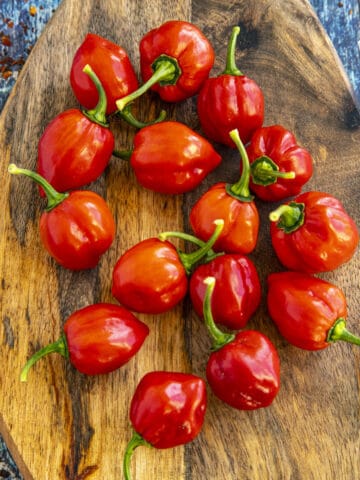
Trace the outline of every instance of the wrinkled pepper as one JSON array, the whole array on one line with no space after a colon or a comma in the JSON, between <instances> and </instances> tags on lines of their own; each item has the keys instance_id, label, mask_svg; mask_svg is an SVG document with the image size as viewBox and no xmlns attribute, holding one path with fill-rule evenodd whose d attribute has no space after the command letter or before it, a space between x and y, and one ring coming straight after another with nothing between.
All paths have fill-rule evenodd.
<instances>
[{"instance_id":1,"label":"wrinkled pepper","mask_svg":"<svg viewBox=\"0 0 360 480\"><path fill-rule=\"evenodd\" d=\"M250 163L251 168L250 189L257 197L265 201L277 201L300 194L302 188L310 179L313 173L313 160L311 155L308 150L298 145L295 136L281 125L273 125L257 129L253 134L250 142L246 148Z\"/></svg>"},{"instance_id":2,"label":"wrinkled pepper","mask_svg":"<svg viewBox=\"0 0 360 480\"><path fill-rule=\"evenodd\" d=\"M208 40L198 27L187 21L171 20L164 23L159 27L152 29L141 40L139 45L140 55L140 65L142 78L145 83L134 92L120 99L116 102L119 112L123 111L125 107L150 89L158 93L161 99L167 102L178 102L186 99L196 94L207 77L214 63L215 54L213 48Z\"/></svg>"},{"instance_id":3,"label":"wrinkled pepper","mask_svg":"<svg viewBox=\"0 0 360 480\"><path fill-rule=\"evenodd\" d=\"M99 95L96 88L83 71L86 64L90 64L98 76L104 89L107 100L106 114L108 115L117 111L116 100L125 96L136 90L139 85L136 74L129 57L124 48L100 36L93 33L88 33L74 55L70 71L70 84L75 95L80 104L87 109L94 109L99 101Z\"/></svg>"},{"instance_id":4,"label":"wrinkled pepper","mask_svg":"<svg viewBox=\"0 0 360 480\"><path fill-rule=\"evenodd\" d=\"M63 333L58 340L44 347L38 351L28 360L21 373L20 380L26 382L30 368L41 358L51 353L58 353L67 359L79 372L89 375L106 374L118 369L130 360L140 349L149 333L149 328L129 311L122 307L107 303L98 303L79 309L69 316L63 327Z\"/></svg>"},{"instance_id":5,"label":"wrinkled pepper","mask_svg":"<svg viewBox=\"0 0 360 480\"><path fill-rule=\"evenodd\" d=\"M255 130L262 126L264 119L264 96L260 87L254 80L244 75L236 66L235 57L236 41L241 29L236 25L232 31L228 46L226 66L224 71L219 76L207 79L199 92L197 103L197 110L202 130L209 139L236 149L236 145L229 135L230 130L238 129L242 143L246 144Z\"/></svg>"},{"instance_id":6,"label":"wrinkled pepper","mask_svg":"<svg viewBox=\"0 0 360 480\"><path fill-rule=\"evenodd\" d=\"M268 279L267 303L269 314L284 338L292 345L307 350L323 350L336 341L344 341L360 345L360 337L355 336L346 329L347 311L346 299L342 290L334 284L306 273L288 271L269 274Z\"/></svg>"},{"instance_id":7,"label":"wrinkled pepper","mask_svg":"<svg viewBox=\"0 0 360 480\"><path fill-rule=\"evenodd\" d=\"M293 200L279 207L270 213L271 224L270 228L271 240L276 254L281 263L288 269L310 273L316 273L334 270L351 259L355 252L359 242L359 232L353 219L348 215L340 201L330 194L316 191L303 192Z\"/></svg>"},{"instance_id":8,"label":"wrinkled pepper","mask_svg":"<svg viewBox=\"0 0 360 480\"><path fill-rule=\"evenodd\" d=\"M214 170L221 162L221 157L215 150L208 140L201 136L184 124L176 121L165 121L141 128L135 135L133 142L133 149L129 151L117 152L117 156L130 160L130 164L140 185L157 193L170 194L181 194L192 190L198 186L210 172Z\"/></svg>"},{"instance_id":9,"label":"wrinkled pepper","mask_svg":"<svg viewBox=\"0 0 360 480\"><path fill-rule=\"evenodd\" d=\"M206 375L208 382L213 392L220 400L234 408L241 410L252 410L267 407L273 402L279 391L280 385L280 361L275 347L267 336L256 330L243 330L235 334L220 331L213 319L211 308L211 299L216 281L214 277L208 277L204 280L207 286L204 301L204 308L203 312L205 323L213 340L212 351L207 362Z\"/></svg>"},{"instance_id":10,"label":"wrinkled pepper","mask_svg":"<svg viewBox=\"0 0 360 480\"><path fill-rule=\"evenodd\" d=\"M259 277L255 265L247 256L239 254L220 254L207 261L195 268L190 278L189 289L190 297L193 308L199 317L203 319L203 305L205 296L206 288L204 281L207 277L214 277L216 281L211 301L211 308L213 317L216 324L220 324L232 330L239 330L245 326L260 304L261 296L261 287Z\"/></svg>"},{"instance_id":11,"label":"wrinkled pepper","mask_svg":"<svg viewBox=\"0 0 360 480\"><path fill-rule=\"evenodd\" d=\"M136 244L121 255L114 266L112 278L112 296L127 308L135 312L157 314L166 312L175 306L185 297L188 287L188 277L197 263L207 255L220 233L224 223L220 219L213 227L213 234L207 243L203 243L198 249L190 253L183 253L167 240L170 236L187 239L192 237L182 232L163 232L156 238L148 238Z\"/></svg>"},{"instance_id":12,"label":"wrinkled pepper","mask_svg":"<svg viewBox=\"0 0 360 480\"><path fill-rule=\"evenodd\" d=\"M59 193L40 175L30 170L19 168L15 164L10 164L8 170L10 174L24 175L30 178L42 187L47 197L47 206L41 216L39 225L40 237L45 248L54 260L64 267L73 270L80 270L94 268L98 263L102 254L108 250L114 240L116 227L113 216L105 200L95 192L83 190L75 190L69 193Z\"/></svg>"},{"instance_id":13,"label":"wrinkled pepper","mask_svg":"<svg viewBox=\"0 0 360 480\"><path fill-rule=\"evenodd\" d=\"M85 65L83 76L89 76L99 93L99 101L93 110L69 109L59 114L47 125L38 143L38 153L37 172L42 176L59 192L64 192L85 186L98 178L108 165L114 149L114 137L109 128L105 114L107 102L105 93L99 80L89 65ZM42 196L45 193L40 189Z\"/></svg>"},{"instance_id":14,"label":"wrinkled pepper","mask_svg":"<svg viewBox=\"0 0 360 480\"><path fill-rule=\"evenodd\" d=\"M178 372L153 371L146 374L140 381L135 391L131 401L129 414L134 433L128 444L124 455L123 466L125 480L130 480L130 461L134 450L140 446L153 447L159 449L171 448L188 443L198 436L203 426L207 405L206 383L200 377L190 374Z\"/></svg>"},{"instance_id":15,"label":"wrinkled pepper","mask_svg":"<svg viewBox=\"0 0 360 480\"><path fill-rule=\"evenodd\" d=\"M191 209L189 218L191 226L196 236L205 241L211 236L214 219L220 218L224 220L224 228L213 248L217 252L248 254L256 247L259 229L259 214L255 203L249 189L250 169L249 162L245 148L236 129L229 133L231 137L236 144L240 153L242 161L242 171L240 179L234 184L228 184L221 182L215 184L200 197Z\"/></svg>"}]
</instances>

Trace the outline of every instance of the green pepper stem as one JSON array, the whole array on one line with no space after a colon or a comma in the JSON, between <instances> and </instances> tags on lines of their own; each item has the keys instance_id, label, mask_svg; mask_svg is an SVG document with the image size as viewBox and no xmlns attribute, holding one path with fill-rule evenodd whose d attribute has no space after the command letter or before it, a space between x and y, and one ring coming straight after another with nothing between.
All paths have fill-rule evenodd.
<instances>
[{"instance_id":1,"label":"green pepper stem","mask_svg":"<svg viewBox=\"0 0 360 480\"><path fill-rule=\"evenodd\" d=\"M280 171L276 163L270 158L266 156L262 156L258 158L250 165L252 181L256 184L265 186L270 185L276 182L278 178L287 179L294 179L296 175L294 171L288 171L286 172Z\"/></svg>"},{"instance_id":2,"label":"green pepper stem","mask_svg":"<svg viewBox=\"0 0 360 480\"><path fill-rule=\"evenodd\" d=\"M92 69L88 63L83 69L83 72L89 76L95 86L99 96L98 102L94 109L88 110L84 110L83 113L92 121L102 126L107 127L109 126L106 117L107 101L107 97L104 89L98 77Z\"/></svg>"},{"instance_id":3,"label":"green pepper stem","mask_svg":"<svg viewBox=\"0 0 360 480\"><path fill-rule=\"evenodd\" d=\"M144 439L141 435L135 432L127 445L123 461L123 466L124 476L125 480L131 480L130 467L130 463L133 453L137 447L142 446L152 447L152 445Z\"/></svg>"},{"instance_id":4,"label":"green pepper stem","mask_svg":"<svg viewBox=\"0 0 360 480\"><path fill-rule=\"evenodd\" d=\"M254 197L250 193L249 185L250 177L251 172L249 159L244 145L241 140L239 134L238 129L234 129L228 133L234 142L240 154L242 162L242 171L240 179L236 183L231 185L227 185L226 190L228 194L242 201L252 201Z\"/></svg>"},{"instance_id":5,"label":"green pepper stem","mask_svg":"<svg viewBox=\"0 0 360 480\"><path fill-rule=\"evenodd\" d=\"M27 380L28 373L31 367L41 358L48 354L56 352L68 359L69 355L67 343L64 333L57 341L50 344L37 351L27 362L23 368L20 375L20 382L26 382Z\"/></svg>"},{"instance_id":6,"label":"green pepper stem","mask_svg":"<svg viewBox=\"0 0 360 480\"><path fill-rule=\"evenodd\" d=\"M223 72L225 74L236 76L243 76L243 74L238 68L236 64L235 57L236 44L237 38L240 32L240 26L233 26L232 33L230 37L227 49L226 66Z\"/></svg>"},{"instance_id":7,"label":"green pepper stem","mask_svg":"<svg viewBox=\"0 0 360 480\"><path fill-rule=\"evenodd\" d=\"M130 160L133 150L129 149L131 150L113 150L112 155L118 158L120 158L124 160Z\"/></svg>"},{"instance_id":8,"label":"green pepper stem","mask_svg":"<svg viewBox=\"0 0 360 480\"><path fill-rule=\"evenodd\" d=\"M9 164L8 168L8 172L12 174L19 175L24 175L30 178L43 188L47 198L47 204L46 211L50 211L62 202L68 197L69 193L61 193L55 190L46 179L37 173L30 170L17 167L15 164Z\"/></svg>"},{"instance_id":9,"label":"green pepper stem","mask_svg":"<svg viewBox=\"0 0 360 480\"><path fill-rule=\"evenodd\" d=\"M123 110L117 112L118 115L129 124L135 128L140 129L145 127L151 125L161 122L165 120L167 114L165 110L161 110L159 116L154 120L147 122L143 122L139 120L132 114L131 109L131 105L126 105Z\"/></svg>"},{"instance_id":10,"label":"green pepper stem","mask_svg":"<svg viewBox=\"0 0 360 480\"><path fill-rule=\"evenodd\" d=\"M328 331L327 341L330 342L341 341L345 341L356 345L360 345L360 337L353 334L346 329L346 320L341 317L337 319L332 328Z\"/></svg>"},{"instance_id":11,"label":"green pepper stem","mask_svg":"<svg viewBox=\"0 0 360 480\"><path fill-rule=\"evenodd\" d=\"M203 314L205 323L208 330L211 336L213 341L212 350L215 351L221 349L225 345L229 343L234 340L236 334L226 333L221 331L216 325L213 316L211 306L211 301L216 281L215 277L205 277L204 282L206 288L203 306Z\"/></svg>"},{"instance_id":12,"label":"green pepper stem","mask_svg":"<svg viewBox=\"0 0 360 480\"><path fill-rule=\"evenodd\" d=\"M138 98L151 88L151 87L157 83L164 84L175 84L181 73L180 68L176 59L166 55L162 55L156 59L152 65L154 73L150 78L135 91L124 97L116 101L116 104L119 111L123 111L126 105Z\"/></svg>"},{"instance_id":13,"label":"green pepper stem","mask_svg":"<svg viewBox=\"0 0 360 480\"><path fill-rule=\"evenodd\" d=\"M285 204L281 205L275 210L270 213L269 216L270 221L274 222L278 222L278 227L283 230L287 233L290 233L296 230L303 224L304 220L304 213L305 205L301 203L291 202L289 204Z\"/></svg>"},{"instance_id":14,"label":"green pepper stem","mask_svg":"<svg viewBox=\"0 0 360 480\"><path fill-rule=\"evenodd\" d=\"M199 250L189 253L185 253L178 251L179 256L187 274L190 275L195 264L205 257L209 254L210 251L213 256L212 248L219 236L223 228L224 224L224 219L218 219L214 221L215 228L212 235L207 242L203 242L190 235L183 232L163 232L158 235L158 237L161 241L165 241L169 237L174 237L190 241L200 246Z\"/></svg>"}]
</instances>

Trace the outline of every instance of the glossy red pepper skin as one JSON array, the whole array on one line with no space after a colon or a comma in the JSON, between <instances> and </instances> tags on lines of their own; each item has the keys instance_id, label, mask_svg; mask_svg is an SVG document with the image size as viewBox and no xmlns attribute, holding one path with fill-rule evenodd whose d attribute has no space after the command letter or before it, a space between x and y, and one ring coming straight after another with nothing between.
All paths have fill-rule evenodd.
<instances>
[{"instance_id":1,"label":"glossy red pepper skin","mask_svg":"<svg viewBox=\"0 0 360 480\"><path fill-rule=\"evenodd\" d=\"M73 367L83 374L91 375L106 374L116 370L128 362L140 349L149 333L149 328L129 311L122 307L108 303L97 303L78 310L69 316L63 327L64 332L60 339L36 352L29 360L23 369L21 375L21 380L26 382L28 372L32 365L44 356L54 352L59 353L69 360Z\"/></svg>"},{"instance_id":2,"label":"glossy red pepper skin","mask_svg":"<svg viewBox=\"0 0 360 480\"><path fill-rule=\"evenodd\" d=\"M95 107L98 101L99 97L96 89L86 74L83 73L83 69L86 64L90 65L98 76L104 88L107 98L107 108L106 113L110 114L117 111L116 100L129 94L138 88L138 80L134 69L126 51L120 46L98 35L92 33L88 33L83 42L77 50L73 59L70 72L70 80L71 86L76 97L80 104L87 109L91 109Z\"/></svg>"},{"instance_id":3,"label":"glossy red pepper skin","mask_svg":"<svg viewBox=\"0 0 360 480\"><path fill-rule=\"evenodd\" d=\"M70 361L77 370L88 375L93 375L109 373L119 368L129 361L138 351L149 334L149 328L129 311L123 307L111 304L101 303L86 307L73 313L64 324L64 331L66 338Z\"/></svg>"},{"instance_id":4,"label":"glossy red pepper skin","mask_svg":"<svg viewBox=\"0 0 360 480\"><path fill-rule=\"evenodd\" d=\"M222 219L225 223L222 231L213 247L214 251L222 251L226 253L231 253L248 254L256 247L259 229L259 214L255 203L249 189L250 171L250 166L245 147L242 142L239 135L239 131L236 129L229 132L229 137L233 140L237 147L241 156L241 175L239 180L233 184L218 183L214 185L199 198L192 208L190 212L189 218L191 226L196 236L202 240L207 240L209 237L209 231L213 224L215 219Z\"/></svg>"},{"instance_id":5,"label":"glossy red pepper skin","mask_svg":"<svg viewBox=\"0 0 360 480\"><path fill-rule=\"evenodd\" d=\"M313 160L311 155L308 150L298 145L295 136L279 124L260 128L255 131L252 136L249 144L246 148L252 169L252 174L250 180L250 188L257 197L265 201L277 201L300 194L301 190L305 183L309 181L313 173ZM275 170L283 174L294 172L294 178L271 177L272 168L268 177L266 173L266 168L268 160Z\"/></svg>"},{"instance_id":6,"label":"glossy red pepper skin","mask_svg":"<svg viewBox=\"0 0 360 480\"><path fill-rule=\"evenodd\" d=\"M224 221L224 228L213 248L217 252L247 254L251 252L255 249L257 242L259 230L259 214L255 202L251 201L244 202L228 194L226 183L216 183L198 199L191 209L189 218L191 226L196 236L204 241L209 238L213 230L213 223L216 218L222 218Z\"/></svg>"},{"instance_id":7,"label":"glossy red pepper skin","mask_svg":"<svg viewBox=\"0 0 360 480\"><path fill-rule=\"evenodd\" d=\"M219 76L207 79L199 92L197 103L197 110L202 130L209 139L226 145L235 149L235 144L229 136L229 132L234 129L238 129L242 141L246 144L250 139L253 132L263 124L264 118L264 95L258 84L252 79L246 76L236 68L234 54L236 38L240 30L239 27L235 27L229 45L227 65L223 73Z\"/></svg>"},{"instance_id":8,"label":"glossy red pepper skin","mask_svg":"<svg viewBox=\"0 0 360 480\"><path fill-rule=\"evenodd\" d=\"M112 295L123 305L133 311L137 312L157 314L170 310L183 299L187 291L188 281L186 272L175 247L168 241L162 241L157 238L149 238L138 243L125 252L117 261L113 270L112 285Z\"/></svg>"},{"instance_id":9,"label":"glossy red pepper skin","mask_svg":"<svg viewBox=\"0 0 360 480\"><path fill-rule=\"evenodd\" d=\"M355 252L359 242L359 232L353 219L348 215L340 201L332 195L325 193L312 191L302 193L292 201L280 207L270 214L271 223L270 227L271 241L278 259L287 269L310 273L316 273L334 270L351 259Z\"/></svg>"},{"instance_id":10,"label":"glossy red pepper skin","mask_svg":"<svg viewBox=\"0 0 360 480\"><path fill-rule=\"evenodd\" d=\"M280 386L280 362L275 347L265 335L255 330L246 330L236 334L235 339L212 353L209 358L206 369L206 376L211 389L218 398L234 408L241 410L251 410L269 406L277 396Z\"/></svg>"},{"instance_id":11,"label":"glossy red pepper skin","mask_svg":"<svg viewBox=\"0 0 360 480\"><path fill-rule=\"evenodd\" d=\"M94 192L81 190L71 192L59 205L49 211L45 211L41 216L39 226L41 239L47 251L63 267L73 270L78 270L94 268L98 263L102 254L106 252L113 242L115 234L115 224L113 216L105 200Z\"/></svg>"},{"instance_id":12,"label":"glossy red pepper skin","mask_svg":"<svg viewBox=\"0 0 360 480\"><path fill-rule=\"evenodd\" d=\"M139 383L133 396L130 407L130 419L134 429L139 434L151 445L158 449L172 448L192 441L199 433L203 425L207 403L206 385L202 379L194 375L177 372L156 371L146 374Z\"/></svg>"},{"instance_id":13,"label":"glossy red pepper skin","mask_svg":"<svg viewBox=\"0 0 360 480\"><path fill-rule=\"evenodd\" d=\"M197 267L190 278L189 287L189 291L192 304L195 311L199 317L203 318L203 306L206 289L204 282L205 278L210 276L215 278L216 282L212 297L211 307L213 316L215 323L220 324L232 330L238 330L246 326L247 323L259 306L261 298L261 287L259 277L255 265L247 256L238 254L225 254L216 257L210 261Z\"/></svg>"},{"instance_id":14,"label":"glossy red pepper skin","mask_svg":"<svg viewBox=\"0 0 360 480\"><path fill-rule=\"evenodd\" d=\"M223 227L223 221L214 222L213 233L209 241L205 243L183 232L163 232L156 238L148 238L136 244L122 254L114 266L112 278L112 294L119 302L131 310L136 312L157 314L166 312L179 303L184 297L187 292L188 284L188 277L192 272L195 265L206 256L212 247ZM185 253L175 248L173 244L167 241L167 237L175 237L194 242L201 247L190 253Z\"/></svg>"},{"instance_id":15,"label":"glossy red pepper skin","mask_svg":"<svg viewBox=\"0 0 360 480\"><path fill-rule=\"evenodd\" d=\"M47 126L38 143L38 163L37 170L57 191L62 192L79 188L90 183L98 178L108 165L114 149L114 137L109 128L94 122L78 109L70 109L56 116Z\"/></svg>"},{"instance_id":16,"label":"glossy red pepper skin","mask_svg":"<svg viewBox=\"0 0 360 480\"><path fill-rule=\"evenodd\" d=\"M211 351L206 368L206 376L213 393L221 400L234 408L242 410L251 410L269 406L277 395L280 387L280 362L276 349L268 337L258 331L252 330L244 330L237 333L224 332L219 329L215 322L212 310L212 298L217 280L211 276L204 279L206 287L203 306L203 312L204 322L213 341Z\"/></svg>"},{"instance_id":17,"label":"glossy red pepper skin","mask_svg":"<svg viewBox=\"0 0 360 480\"><path fill-rule=\"evenodd\" d=\"M192 190L200 184L206 176L220 164L221 157L207 140L182 123L173 121L165 122L166 121L145 127L136 133L134 139L134 147L130 159L130 163L138 181L143 187L159 193L168 194L180 194Z\"/></svg>"},{"instance_id":18,"label":"glossy red pepper skin","mask_svg":"<svg viewBox=\"0 0 360 480\"><path fill-rule=\"evenodd\" d=\"M17 175L25 175L37 183L44 191L47 197L47 206L41 216L39 222L40 238L46 250L63 267L73 270L80 270L93 268L97 265L102 254L106 252L112 243L115 235L115 224L113 216L105 200L95 192L83 190L62 193L55 190L46 179L37 173L27 169L18 168L15 164L10 164L8 168L9 173Z\"/></svg>"},{"instance_id":19,"label":"glossy red pepper skin","mask_svg":"<svg viewBox=\"0 0 360 480\"><path fill-rule=\"evenodd\" d=\"M209 41L199 29L193 24L188 22L176 20L171 20L166 22L159 27L148 32L141 40L139 45L141 74L144 81L145 82L154 74L154 62L159 59L169 57L177 62L180 72L179 76L170 83L162 82L154 84L151 89L157 92L162 100L169 102L178 102L186 99L196 94L208 76L210 71L213 66L215 56L214 51Z\"/></svg>"},{"instance_id":20,"label":"glossy red pepper skin","mask_svg":"<svg viewBox=\"0 0 360 480\"><path fill-rule=\"evenodd\" d=\"M347 307L345 295L340 288L324 280L305 273L286 271L268 275L268 282L267 305L270 316L278 328L282 336L292 345L307 350L319 350L327 348L333 341L343 340L360 345L360 339L346 331L345 324L347 313Z\"/></svg>"}]
</instances>

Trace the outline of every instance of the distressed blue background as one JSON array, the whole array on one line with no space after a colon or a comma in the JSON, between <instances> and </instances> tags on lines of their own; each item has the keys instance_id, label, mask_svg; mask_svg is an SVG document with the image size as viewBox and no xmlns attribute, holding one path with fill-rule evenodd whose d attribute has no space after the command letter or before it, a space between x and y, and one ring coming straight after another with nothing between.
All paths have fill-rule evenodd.
<instances>
[{"instance_id":1,"label":"distressed blue background","mask_svg":"<svg viewBox=\"0 0 360 480\"><path fill-rule=\"evenodd\" d=\"M59 4L62 0L0 0L0 111L1 111L21 68L37 39ZM345 0L341 2L334 0L310 0L311 3L334 45L347 73L360 105L360 23L359 0ZM22 479L4 443L0 436L0 479Z\"/></svg>"}]
</instances>

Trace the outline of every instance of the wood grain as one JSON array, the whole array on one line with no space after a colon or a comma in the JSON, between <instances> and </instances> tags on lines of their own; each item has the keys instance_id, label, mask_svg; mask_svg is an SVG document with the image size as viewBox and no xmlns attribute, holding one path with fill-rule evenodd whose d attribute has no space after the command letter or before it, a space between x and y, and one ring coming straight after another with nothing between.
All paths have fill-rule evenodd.
<instances>
[{"instance_id":1,"label":"wood grain","mask_svg":"<svg viewBox=\"0 0 360 480\"><path fill-rule=\"evenodd\" d=\"M6 167L10 161L29 168L35 168L37 142L47 123L62 110L76 104L67 79L72 57L88 30L100 34L122 45L138 66L137 42L145 32L168 19L177 18L193 21L208 35L217 53L213 75L221 72L224 62L227 39L234 24L240 24L241 34L238 44L238 64L245 73L258 81L264 91L266 102L266 124L281 123L295 133L299 141L311 151L315 160L315 174L307 188L328 191L341 198L348 211L360 226L360 201L358 152L360 145L360 118L349 83L330 43L308 3L303 0L216 1L169 1L83 0L81 7L73 0L64 0L34 48L0 117L0 138L3 214L0 220L1 323L0 327L2 374L0 378L0 431L7 441L25 479L45 480L116 479L122 476L121 458L131 433L128 417L129 402L135 386L145 372L155 369L190 371L203 376L210 342L203 325L194 315L187 301L169 313L159 316L140 316L151 327L151 334L138 355L122 369L109 375L91 378L78 373L59 356L47 357L31 371L27 384L19 383L19 372L27 358L38 348L58 338L62 324L71 311L97 301L113 301L110 291L111 269L121 252L140 240L169 229L188 229L188 213L196 198L216 180L236 181L238 173L238 158L235 152L217 145L224 162L198 189L184 196L173 197L155 194L138 187L129 165L114 158L103 176L91 186L108 200L117 221L117 238L97 269L74 273L57 267L42 248L38 235L38 222L43 204L37 195L36 188L23 178L9 178ZM223 405L209 391L209 404L204 431L192 444L170 450L139 449L133 459L133 478L139 480L161 477L167 480L306 479L330 479L352 480L360 476L359 349L340 343L318 353L299 351L281 339L262 305L248 326L265 332L277 346L282 364L282 387L273 407L253 412L240 412ZM342 287L348 299L349 327L360 335L356 320L359 310L359 256L358 252L348 265L323 276ZM199 131L194 98L175 106L163 105L154 94L138 101L138 114L146 119L165 106L170 117L185 122ZM280 269L269 242L267 215L272 207L259 201L262 223L258 247L251 256L258 268L265 294L265 278L268 273ZM118 148L131 146L134 130L120 121L112 120Z\"/></svg>"}]
</instances>

